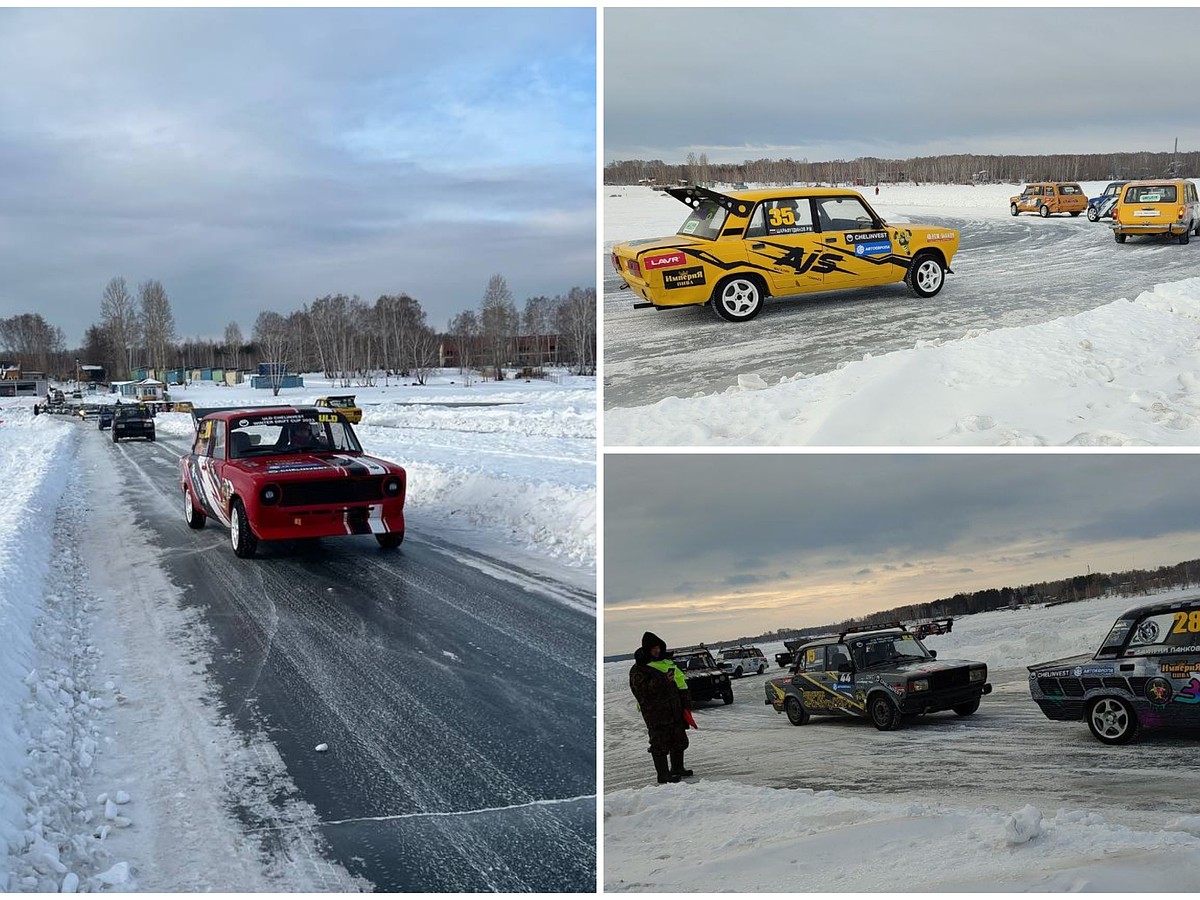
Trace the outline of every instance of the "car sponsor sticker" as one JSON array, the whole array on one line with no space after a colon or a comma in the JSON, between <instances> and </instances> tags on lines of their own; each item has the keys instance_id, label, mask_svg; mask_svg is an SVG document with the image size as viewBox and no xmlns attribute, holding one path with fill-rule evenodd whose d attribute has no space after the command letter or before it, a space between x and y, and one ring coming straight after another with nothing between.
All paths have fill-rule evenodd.
<instances>
[{"instance_id":1,"label":"car sponsor sticker","mask_svg":"<svg viewBox=\"0 0 1200 900\"><path fill-rule=\"evenodd\" d=\"M1164 678L1156 677L1151 679L1146 683L1145 690L1145 697L1150 700L1152 704L1158 705L1165 704L1170 701L1173 693L1173 688L1170 682Z\"/></svg>"},{"instance_id":2,"label":"car sponsor sticker","mask_svg":"<svg viewBox=\"0 0 1200 900\"><path fill-rule=\"evenodd\" d=\"M859 257L866 256L873 256L886 255L891 253L891 245L889 241L872 241L874 242L859 243L855 245L855 255Z\"/></svg>"},{"instance_id":3,"label":"car sponsor sticker","mask_svg":"<svg viewBox=\"0 0 1200 900\"><path fill-rule=\"evenodd\" d=\"M1071 674L1077 677L1092 675L1109 675L1113 674L1114 670L1111 666L1078 666L1073 668Z\"/></svg>"},{"instance_id":4,"label":"car sponsor sticker","mask_svg":"<svg viewBox=\"0 0 1200 900\"><path fill-rule=\"evenodd\" d=\"M1174 697L1174 702L1188 704L1195 704L1200 703L1200 679L1192 678L1187 686L1181 689L1178 695Z\"/></svg>"},{"instance_id":5,"label":"car sponsor sticker","mask_svg":"<svg viewBox=\"0 0 1200 900\"><path fill-rule=\"evenodd\" d=\"M941 242L954 240L957 235L953 232L933 232L928 235L926 239L929 242Z\"/></svg>"},{"instance_id":6,"label":"car sponsor sticker","mask_svg":"<svg viewBox=\"0 0 1200 900\"><path fill-rule=\"evenodd\" d=\"M886 231L874 231L870 232L849 232L845 234L845 243L850 244L869 243L881 241L888 241L889 237Z\"/></svg>"},{"instance_id":7,"label":"car sponsor sticker","mask_svg":"<svg viewBox=\"0 0 1200 900\"><path fill-rule=\"evenodd\" d=\"M671 268L677 267L685 265L687 261L686 254L682 251L673 251L673 252L650 256L645 257L642 261L643 267L649 270Z\"/></svg>"},{"instance_id":8,"label":"car sponsor sticker","mask_svg":"<svg viewBox=\"0 0 1200 900\"><path fill-rule=\"evenodd\" d=\"M1194 674L1200 671L1200 660L1194 660L1192 661L1166 662L1161 663L1159 667L1160 672L1165 676L1175 678L1189 678Z\"/></svg>"},{"instance_id":9,"label":"car sponsor sticker","mask_svg":"<svg viewBox=\"0 0 1200 900\"><path fill-rule=\"evenodd\" d=\"M663 270L664 285L665 289L681 289L706 284L703 266L692 267L674 270Z\"/></svg>"},{"instance_id":10,"label":"car sponsor sticker","mask_svg":"<svg viewBox=\"0 0 1200 900\"><path fill-rule=\"evenodd\" d=\"M269 464L266 468L267 472L272 473L310 471L325 470L329 468L326 464L309 461L298 461L294 462L279 463Z\"/></svg>"}]
</instances>

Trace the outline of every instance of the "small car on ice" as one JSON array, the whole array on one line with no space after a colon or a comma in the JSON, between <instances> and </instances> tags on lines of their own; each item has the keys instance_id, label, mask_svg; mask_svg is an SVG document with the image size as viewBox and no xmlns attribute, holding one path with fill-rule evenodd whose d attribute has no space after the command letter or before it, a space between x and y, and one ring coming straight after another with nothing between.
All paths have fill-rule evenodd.
<instances>
[{"instance_id":1,"label":"small car on ice","mask_svg":"<svg viewBox=\"0 0 1200 900\"><path fill-rule=\"evenodd\" d=\"M688 647L675 649L670 656L685 677L692 701L707 701L719 698L726 704L732 704L734 697L729 675L718 666L708 649L703 647Z\"/></svg>"},{"instance_id":2,"label":"small car on ice","mask_svg":"<svg viewBox=\"0 0 1200 900\"><path fill-rule=\"evenodd\" d=\"M1073 218L1086 210L1088 200L1081 187L1076 183L1043 182L1028 184L1020 195L1010 198L1010 212L1013 217L1023 212L1035 212L1044 218L1057 213L1069 213Z\"/></svg>"},{"instance_id":3,"label":"small car on ice","mask_svg":"<svg viewBox=\"0 0 1200 900\"><path fill-rule=\"evenodd\" d=\"M114 444L123 439L140 438L153 442L156 438L154 418L151 410L141 405L125 405L115 407L111 424L112 437Z\"/></svg>"},{"instance_id":4,"label":"small car on ice","mask_svg":"<svg viewBox=\"0 0 1200 900\"><path fill-rule=\"evenodd\" d=\"M1131 741L1142 727L1200 727L1200 596L1144 605L1128 610L1118 618L1096 652L1028 666L1031 696L1049 720L1086 721L1095 739L1113 746Z\"/></svg>"},{"instance_id":5,"label":"small car on ice","mask_svg":"<svg viewBox=\"0 0 1200 900\"><path fill-rule=\"evenodd\" d=\"M196 410L197 434L192 450L181 458L181 487L184 516L190 528L201 528L210 515L229 528L232 547L237 557L253 557L259 540L278 540L372 533L382 548L399 547L405 534L406 469L392 462L365 455L351 426L340 414L314 408L264 407L232 410Z\"/></svg>"},{"instance_id":6,"label":"small car on ice","mask_svg":"<svg viewBox=\"0 0 1200 900\"><path fill-rule=\"evenodd\" d=\"M1125 186L1112 212L1112 226L1116 242L1124 243L1130 235L1148 234L1178 237L1180 245L1189 243L1191 233L1200 236L1200 206L1195 185L1188 179L1132 182Z\"/></svg>"},{"instance_id":7,"label":"small car on ice","mask_svg":"<svg viewBox=\"0 0 1200 900\"><path fill-rule=\"evenodd\" d=\"M797 726L806 724L812 715L868 717L878 730L892 730L910 717L949 709L963 717L977 712L981 697L991 692L986 663L963 660L936 660L936 652L927 650L917 636L899 624L884 626L869 626L813 640L799 647L790 674L771 679L765 686L765 702Z\"/></svg>"},{"instance_id":8,"label":"small car on ice","mask_svg":"<svg viewBox=\"0 0 1200 900\"><path fill-rule=\"evenodd\" d=\"M319 398L315 402L315 406L334 410L342 414L351 424L356 425L361 423L363 411L356 403L356 397L352 395L333 395Z\"/></svg>"},{"instance_id":9,"label":"small car on ice","mask_svg":"<svg viewBox=\"0 0 1200 900\"><path fill-rule=\"evenodd\" d=\"M759 647L740 647L722 649L720 664L722 670L735 678L739 678L746 674L763 674L770 665Z\"/></svg>"},{"instance_id":10,"label":"small car on ice","mask_svg":"<svg viewBox=\"0 0 1200 900\"><path fill-rule=\"evenodd\" d=\"M1097 197L1088 199L1087 218L1094 223L1102 218L1111 218L1113 208L1118 201L1121 189L1129 182L1126 181L1114 181L1109 183L1102 194Z\"/></svg>"},{"instance_id":11,"label":"small car on ice","mask_svg":"<svg viewBox=\"0 0 1200 900\"><path fill-rule=\"evenodd\" d=\"M747 322L760 312L766 298L904 282L920 297L932 297L940 291L959 242L959 232L945 227L913 224L888 225L857 191L838 188L791 188L720 193L699 186L668 188L666 192L693 210L675 236L620 243L614 247L611 261L627 287L642 298L634 307L661 309L710 304L717 315L730 322Z\"/></svg>"}]
</instances>

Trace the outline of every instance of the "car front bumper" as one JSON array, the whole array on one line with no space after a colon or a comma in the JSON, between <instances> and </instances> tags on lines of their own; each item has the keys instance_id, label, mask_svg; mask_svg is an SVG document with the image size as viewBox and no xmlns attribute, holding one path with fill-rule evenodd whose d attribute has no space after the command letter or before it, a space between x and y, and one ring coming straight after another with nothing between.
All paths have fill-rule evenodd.
<instances>
[{"instance_id":1,"label":"car front bumper","mask_svg":"<svg viewBox=\"0 0 1200 900\"><path fill-rule=\"evenodd\" d=\"M968 703L979 700L983 696L991 693L993 687L988 683L984 683L928 693L924 692L910 693L899 701L900 712L907 715L929 713L947 710Z\"/></svg>"},{"instance_id":2,"label":"car front bumper","mask_svg":"<svg viewBox=\"0 0 1200 900\"><path fill-rule=\"evenodd\" d=\"M386 502L350 504L334 504L310 507L284 507L260 505L252 511L248 510L252 531L260 540L284 540L364 534L402 533L405 529L403 502L390 501Z\"/></svg>"}]
</instances>

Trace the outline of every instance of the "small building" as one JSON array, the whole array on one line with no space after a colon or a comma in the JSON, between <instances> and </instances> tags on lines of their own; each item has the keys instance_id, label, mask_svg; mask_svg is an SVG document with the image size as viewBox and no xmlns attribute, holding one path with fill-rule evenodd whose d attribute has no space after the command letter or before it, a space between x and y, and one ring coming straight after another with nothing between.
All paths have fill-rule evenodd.
<instances>
[{"instance_id":1,"label":"small building","mask_svg":"<svg viewBox=\"0 0 1200 900\"><path fill-rule=\"evenodd\" d=\"M275 376L257 374L251 376L250 383L253 389L271 389L275 387L274 381L279 381L279 388L303 388L304 384L302 375L286 374Z\"/></svg>"},{"instance_id":2,"label":"small building","mask_svg":"<svg viewBox=\"0 0 1200 900\"><path fill-rule=\"evenodd\" d=\"M162 401L166 399L166 387L165 383L151 378L147 378L135 383L134 397L139 402Z\"/></svg>"},{"instance_id":3,"label":"small building","mask_svg":"<svg viewBox=\"0 0 1200 900\"><path fill-rule=\"evenodd\" d=\"M39 378L27 377L12 377L6 376L0 379L0 397L43 397L50 391L50 384L49 379L43 376Z\"/></svg>"},{"instance_id":4,"label":"small building","mask_svg":"<svg viewBox=\"0 0 1200 900\"><path fill-rule=\"evenodd\" d=\"M245 373L240 370L225 370L224 383L229 386L234 386L244 383L245 379Z\"/></svg>"},{"instance_id":5,"label":"small building","mask_svg":"<svg viewBox=\"0 0 1200 900\"><path fill-rule=\"evenodd\" d=\"M79 378L82 383L94 384L106 382L106 372L103 366L95 365L81 365L79 368Z\"/></svg>"}]
</instances>

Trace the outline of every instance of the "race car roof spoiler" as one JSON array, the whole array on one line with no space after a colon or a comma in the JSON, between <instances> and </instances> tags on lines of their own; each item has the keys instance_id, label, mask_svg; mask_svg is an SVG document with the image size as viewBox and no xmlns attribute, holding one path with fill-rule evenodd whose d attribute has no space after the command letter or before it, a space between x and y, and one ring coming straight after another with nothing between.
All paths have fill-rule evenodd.
<instances>
[{"instance_id":1,"label":"race car roof spoiler","mask_svg":"<svg viewBox=\"0 0 1200 900\"><path fill-rule=\"evenodd\" d=\"M847 634L888 630L892 629L907 630L901 622L896 621L894 622L865 624L854 626L847 628L840 633L840 637L844 638Z\"/></svg>"},{"instance_id":2,"label":"race car roof spoiler","mask_svg":"<svg viewBox=\"0 0 1200 900\"><path fill-rule=\"evenodd\" d=\"M707 188L696 186L667 188L667 193L684 203L693 209L697 209L704 201L712 201L730 213L743 218L749 216L753 204L748 201L735 198L729 196Z\"/></svg>"},{"instance_id":3,"label":"race car roof spoiler","mask_svg":"<svg viewBox=\"0 0 1200 900\"><path fill-rule=\"evenodd\" d=\"M228 409L228 407L202 408L193 407L191 413L193 420L193 426L198 430L200 420L209 414Z\"/></svg>"}]
</instances>

